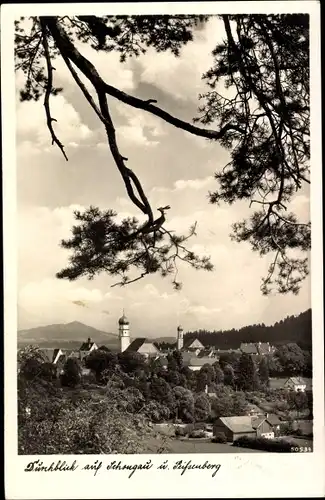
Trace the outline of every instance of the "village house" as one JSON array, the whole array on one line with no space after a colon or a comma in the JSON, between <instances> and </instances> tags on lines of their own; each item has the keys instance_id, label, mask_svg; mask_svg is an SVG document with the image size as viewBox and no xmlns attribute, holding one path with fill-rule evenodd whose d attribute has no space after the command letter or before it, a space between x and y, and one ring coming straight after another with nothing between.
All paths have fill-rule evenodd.
<instances>
[{"instance_id":1,"label":"village house","mask_svg":"<svg viewBox=\"0 0 325 500\"><path fill-rule=\"evenodd\" d=\"M201 341L196 338L194 340L192 339L189 340L184 343L183 350L189 352L191 352L197 354L202 350L203 350L206 348L202 343Z\"/></svg>"},{"instance_id":2,"label":"village house","mask_svg":"<svg viewBox=\"0 0 325 500\"><path fill-rule=\"evenodd\" d=\"M242 436L251 437L261 437L269 439L272 439L279 435L281 422L276 415L270 415L268 414L263 416L248 416L220 417L215 422L213 426L213 434L220 433L225 434L228 442L232 442Z\"/></svg>"},{"instance_id":3,"label":"village house","mask_svg":"<svg viewBox=\"0 0 325 500\"><path fill-rule=\"evenodd\" d=\"M207 357L197 357L193 356L189 358L187 362L185 362L183 357L183 364L193 371L199 371L204 365L208 364L212 366L217 361L215 358Z\"/></svg>"},{"instance_id":4,"label":"village house","mask_svg":"<svg viewBox=\"0 0 325 500\"><path fill-rule=\"evenodd\" d=\"M237 439L244 436L251 437L256 437L256 430L252 426L252 418L248 416L234 416L232 417L219 417L215 422L213 426L213 435L216 435L218 433L223 433L226 437L228 442L232 442Z\"/></svg>"},{"instance_id":5,"label":"village house","mask_svg":"<svg viewBox=\"0 0 325 500\"><path fill-rule=\"evenodd\" d=\"M257 405L250 403L247 404L247 409L246 411L248 416L254 417L254 416L258 417L266 415L265 414L265 412L260 408Z\"/></svg>"},{"instance_id":6,"label":"village house","mask_svg":"<svg viewBox=\"0 0 325 500\"><path fill-rule=\"evenodd\" d=\"M64 356L64 352L59 348L49 348L47 349L42 349L43 352L46 356L50 363L57 364L58 361L63 354Z\"/></svg>"},{"instance_id":7,"label":"village house","mask_svg":"<svg viewBox=\"0 0 325 500\"><path fill-rule=\"evenodd\" d=\"M255 356L259 356L272 355L275 351L275 347L270 345L269 342L264 343L262 342L258 342L256 343L243 343L240 345L240 349L241 353L249 354Z\"/></svg>"},{"instance_id":8,"label":"village house","mask_svg":"<svg viewBox=\"0 0 325 500\"><path fill-rule=\"evenodd\" d=\"M258 355L258 352L256 344L252 343L242 343L240 346L240 350L242 354L246 354L253 355L253 356Z\"/></svg>"},{"instance_id":9,"label":"village house","mask_svg":"<svg viewBox=\"0 0 325 500\"><path fill-rule=\"evenodd\" d=\"M92 341L90 337L89 339L88 337L87 342L84 342L79 349L79 359L82 360L92 352L98 349L98 347L95 342Z\"/></svg>"},{"instance_id":10,"label":"village house","mask_svg":"<svg viewBox=\"0 0 325 500\"><path fill-rule=\"evenodd\" d=\"M270 355L274 354L275 350L276 350L274 346L270 345L270 343L268 342L264 343L262 342L258 342L256 345L258 353L261 356Z\"/></svg>"},{"instance_id":11,"label":"village house","mask_svg":"<svg viewBox=\"0 0 325 500\"><path fill-rule=\"evenodd\" d=\"M216 357L215 352L216 351L212 348L204 348L204 350L199 350L198 354L197 352L197 357L200 358L208 357L210 358L214 358Z\"/></svg>"},{"instance_id":12,"label":"village house","mask_svg":"<svg viewBox=\"0 0 325 500\"><path fill-rule=\"evenodd\" d=\"M156 357L159 353L159 351L153 342L145 338L135 338L125 350L124 352L137 352L143 355L147 358L155 356Z\"/></svg>"},{"instance_id":13,"label":"village house","mask_svg":"<svg viewBox=\"0 0 325 500\"><path fill-rule=\"evenodd\" d=\"M305 386L304 392L312 391L312 378L290 377L291 378L283 377L277 378L269 378L269 388L273 390L298 390L301 386ZM299 380L299 383L295 382L295 378Z\"/></svg>"},{"instance_id":14,"label":"village house","mask_svg":"<svg viewBox=\"0 0 325 500\"><path fill-rule=\"evenodd\" d=\"M305 380L301 377L291 377L287 379L287 380L284 384L284 388L290 390L297 392L305 392L306 390L307 384Z\"/></svg>"},{"instance_id":15,"label":"village house","mask_svg":"<svg viewBox=\"0 0 325 500\"><path fill-rule=\"evenodd\" d=\"M274 428L273 426L265 416L261 417L253 417L252 420L252 425L253 429L256 431L256 437L260 437L270 439L274 439L275 435Z\"/></svg>"},{"instance_id":16,"label":"village house","mask_svg":"<svg viewBox=\"0 0 325 500\"><path fill-rule=\"evenodd\" d=\"M278 416L274 414L267 414L266 417L267 421L272 425L275 437L279 436L281 432L281 429L282 423Z\"/></svg>"}]
</instances>

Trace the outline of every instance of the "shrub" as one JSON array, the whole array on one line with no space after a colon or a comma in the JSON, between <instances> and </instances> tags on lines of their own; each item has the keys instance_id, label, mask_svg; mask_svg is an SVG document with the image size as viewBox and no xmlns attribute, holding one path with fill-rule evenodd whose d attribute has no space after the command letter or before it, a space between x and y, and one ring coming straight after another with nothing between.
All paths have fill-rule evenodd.
<instances>
[{"instance_id":1,"label":"shrub","mask_svg":"<svg viewBox=\"0 0 325 500\"><path fill-rule=\"evenodd\" d=\"M246 448L262 450L272 452L284 452L286 453L291 452L292 445L286 441L282 440L271 440L261 437L257 438L253 437L243 436L233 441L233 445L236 446Z\"/></svg>"},{"instance_id":2,"label":"shrub","mask_svg":"<svg viewBox=\"0 0 325 500\"><path fill-rule=\"evenodd\" d=\"M194 431L190 432L189 437L194 438L201 438L205 437L205 431L202 429L198 429L196 430L192 430Z\"/></svg>"},{"instance_id":3,"label":"shrub","mask_svg":"<svg viewBox=\"0 0 325 500\"><path fill-rule=\"evenodd\" d=\"M175 430L175 436L178 437L185 437L187 434L186 429L182 427L177 427Z\"/></svg>"},{"instance_id":4,"label":"shrub","mask_svg":"<svg viewBox=\"0 0 325 500\"><path fill-rule=\"evenodd\" d=\"M194 429L194 424L190 423L186 425L184 429L185 429L186 433L186 434L190 434Z\"/></svg>"},{"instance_id":5,"label":"shrub","mask_svg":"<svg viewBox=\"0 0 325 500\"><path fill-rule=\"evenodd\" d=\"M61 382L62 386L71 387L75 387L80 383L81 379L81 369L78 360L74 358L68 358L64 366L64 370L62 375L61 376Z\"/></svg>"},{"instance_id":6,"label":"shrub","mask_svg":"<svg viewBox=\"0 0 325 500\"><path fill-rule=\"evenodd\" d=\"M202 422L197 422L195 423L194 424L194 429L197 430L203 430L205 431L207 426L206 423Z\"/></svg>"},{"instance_id":7,"label":"shrub","mask_svg":"<svg viewBox=\"0 0 325 500\"><path fill-rule=\"evenodd\" d=\"M227 443L227 439L225 434L221 432L217 432L215 436L211 439L211 442L216 443Z\"/></svg>"}]
</instances>

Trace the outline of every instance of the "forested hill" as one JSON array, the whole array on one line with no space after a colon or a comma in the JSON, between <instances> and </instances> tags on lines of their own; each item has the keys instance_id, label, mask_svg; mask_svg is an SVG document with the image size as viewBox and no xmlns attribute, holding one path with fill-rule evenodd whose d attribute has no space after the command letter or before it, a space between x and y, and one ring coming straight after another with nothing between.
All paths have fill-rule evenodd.
<instances>
[{"instance_id":1,"label":"forested hill","mask_svg":"<svg viewBox=\"0 0 325 500\"><path fill-rule=\"evenodd\" d=\"M205 345L215 346L220 349L234 349L238 348L242 342L268 342L274 345L284 343L297 343L301 348L306 349L311 348L312 338L311 309L308 310L296 316L290 316L271 326L266 326L263 324L251 325L238 329L234 329L223 331L209 331L203 330L188 332L184 335L185 342L191 339L197 338Z\"/></svg>"}]
</instances>

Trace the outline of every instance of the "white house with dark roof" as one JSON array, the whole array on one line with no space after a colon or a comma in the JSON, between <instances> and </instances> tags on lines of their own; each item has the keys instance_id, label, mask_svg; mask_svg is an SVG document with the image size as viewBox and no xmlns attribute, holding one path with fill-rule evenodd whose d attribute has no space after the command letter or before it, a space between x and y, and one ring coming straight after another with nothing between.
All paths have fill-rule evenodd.
<instances>
[{"instance_id":1,"label":"white house with dark roof","mask_svg":"<svg viewBox=\"0 0 325 500\"><path fill-rule=\"evenodd\" d=\"M305 380L301 377L292 377L288 378L284 385L284 388L287 389L292 390L296 392L305 392L306 390L307 384Z\"/></svg>"},{"instance_id":2,"label":"white house with dark roof","mask_svg":"<svg viewBox=\"0 0 325 500\"><path fill-rule=\"evenodd\" d=\"M124 352L137 352L145 356L146 357L156 357L159 353L159 351L153 342L145 338L135 338L125 350Z\"/></svg>"},{"instance_id":3,"label":"white house with dark roof","mask_svg":"<svg viewBox=\"0 0 325 500\"><path fill-rule=\"evenodd\" d=\"M49 348L47 349L42 349L43 353L44 352L50 363L57 364L58 361L63 354L64 356L64 352L59 348Z\"/></svg>"},{"instance_id":4,"label":"white house with dark roof","mask_svg":"<svg viewBox=\"0 0 325 500\"><path fill-rule=\"evenodd\" d=\"M99 349L98 348L97 344L90 339L92 338L88 338L87 341L88 342L84 342L79 349L79 357L81 360L83 359L95 350Z\"/></svg>"}]
</instances>

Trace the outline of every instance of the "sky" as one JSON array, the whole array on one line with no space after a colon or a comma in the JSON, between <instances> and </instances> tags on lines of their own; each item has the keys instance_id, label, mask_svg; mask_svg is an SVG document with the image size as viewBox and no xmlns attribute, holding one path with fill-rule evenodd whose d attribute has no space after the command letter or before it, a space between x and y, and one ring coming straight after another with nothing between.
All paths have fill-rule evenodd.
<instances>
[{"instance_id":1,"label":"sky","mask_svg":"<svg viewBox=\"0 0 325 500\"><path fill-rule=\"evenodd\" d=\"M256 323L271 324L289 315L298 314L310 307L310 279L305 280L299 295L275 295L263 297L260 290L261 278L265 275L273 256L259 257L248 245L230 240L231 224L250 214L249 204L245 202L219 206L208 204L208 193L217 187L213 175L228 162L228 153L219 145L177 129L154 116L109 98L109 104L114 122L121 154L129 159L128 164L139 176L153 207L171 205L166 227L183 232L197 221L197 236L190 240L189 246L199 254L210 255L214 268L214 272L196 271L185 265L179 265L179 278L184 285L181 291L173 290L170 279L152 275L125 287L111 287L117 280L103 273L90 282L86 278L71 282L56 279L55 274L67 264L69 252L59 246L61 239L70 237L74 209L82 210L92 205L105 209L115 209L120 217L139 214L128 200L123 183L108 149L103 128L60 60L55 62L55 84L64 88L63 93L51 100L52 115L56 118L55 129L69 159L67 163L58 148L52 145L46 124L42 100L20 103L18 97L23 78L19 72L16 76L17 100L17 195L19 252L18 257L18 328L22 329L49 324L79 321L108 332L117 332L117 322L124 309L130 321L131 335L153 338L160 336L175 336L177 325L181 323L186 331L197 329L224 330ZM109 83L135 96L156 99L160 107L185 120L191 120L197 113L198 95L208 90L201 76L211 65L213 47L224 37L219 21L211 19L206 26L195 34L194 41L183 48L179 59L168 53L156 53L152 50L137 59L121 64L117 54L100 54L84 44L80 46L81 52L95 64L102 77ZM309 219L309 197L301 192L292 202L292 208L303 221Z\"/></svg>"}]
</instances>

